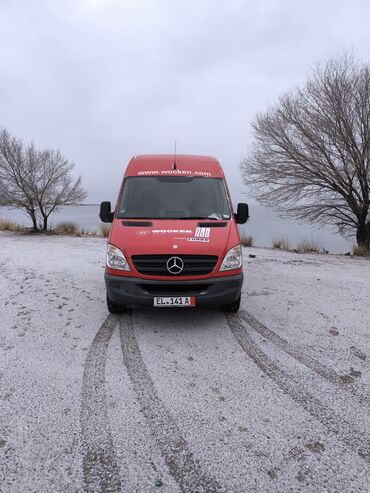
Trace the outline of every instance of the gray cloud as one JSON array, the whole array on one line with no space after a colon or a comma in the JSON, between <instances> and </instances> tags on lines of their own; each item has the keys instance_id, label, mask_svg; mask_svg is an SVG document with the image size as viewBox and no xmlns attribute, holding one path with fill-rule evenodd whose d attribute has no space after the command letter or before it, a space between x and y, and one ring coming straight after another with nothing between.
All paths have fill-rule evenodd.
<instances>
[{"instance_id":1,"label":"gray cloud","mask_svg":"<svg viewBox=\"0 0 370 493\"><path fill-rule=\"evenodd\" d=\"M132 154L151 152L171 152L177 139L179 152L215 154L225 167L236 200L243 189L239 176L238 165L250 142L250 123L256 113L275 101L279 95L303 81L317 60L351 49L366 62L370 38L368 26L370 6L366 0L349 2L329 0L325 2L270 1L155 1L89 0L54 2L37 0L8 2L0 0L0 124L26 140L33 139L38 145L59 147L67 157L76 162L76 171L81 174L91 202L114 197L124 168Z\"/></svg>"}]
</instances>

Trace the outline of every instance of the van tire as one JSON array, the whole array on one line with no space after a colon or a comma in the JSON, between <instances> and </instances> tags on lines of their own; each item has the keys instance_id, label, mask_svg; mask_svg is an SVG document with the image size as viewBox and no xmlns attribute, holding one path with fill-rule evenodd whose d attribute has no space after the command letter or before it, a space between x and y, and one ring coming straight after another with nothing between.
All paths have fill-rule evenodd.
<instances>
[{"instance_id":1,"label":"van tire","mask_svg":"<svg viewBox=\"0 0 370 493\"><path fill-rule=\"evenodd\" d=\"M106 298L108 311L113 314L118 314L123 313L127 311L127 307L125 305L121 305L116 303L112 300L109 297L107 292L107 296Z\"/></svg>"},{"instance_id":2,"label":"van tire","mask_svg":"<svg viewBox=\"0 0 370 493\"><path fill-rule=\"evenodd\" d=\"M241 295L239 295L239 297L233 302L227 305L224 305L222 308L224 312L235 313L239 311L241 300Z\"/></svg>"}]
</instances>

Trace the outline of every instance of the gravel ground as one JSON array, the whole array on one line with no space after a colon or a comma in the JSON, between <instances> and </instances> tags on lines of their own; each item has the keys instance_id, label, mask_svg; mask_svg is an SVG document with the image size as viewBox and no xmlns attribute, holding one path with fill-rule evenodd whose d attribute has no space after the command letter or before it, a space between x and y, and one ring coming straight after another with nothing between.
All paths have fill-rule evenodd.
<instances>
[{"instance_id":1,"label":"gravel ground","mask_svg":"<svg viewBox=\"0 0 370 493\"><path fill-rule=\"evenodd\" d=\"M305 255L254 248L245 250L245 279L241 312L227 316L218 310L174 309L136 309L122 316L107 315L103 277L105 239L24 235L0 232L0 373L1 381L0 448L0 490L6 492L227 492L370 492L370 302L370 260L327 255Z\"/></svg>"}]
</instances>

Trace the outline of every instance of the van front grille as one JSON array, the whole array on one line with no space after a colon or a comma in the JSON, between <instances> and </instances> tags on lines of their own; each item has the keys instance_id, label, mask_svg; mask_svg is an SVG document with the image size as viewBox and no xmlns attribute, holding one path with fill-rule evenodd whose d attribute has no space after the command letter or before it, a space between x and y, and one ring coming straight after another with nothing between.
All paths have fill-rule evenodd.
<instances>
[{"instance_id":1,"label":"van front grille","mask_svg":"<svg viewBox=\"0 0 370 493\"><path fill-rule=\"evenodd\" d=\"M155 276L196 276L210 274L214 269L218 259L218 256L206 255L135 255L131 257L137 271L141 274ZM173 257L180 258L184 264L183 270L178 274L172 274L167 268L167 261Z\"/></svg>"}]
</instances>

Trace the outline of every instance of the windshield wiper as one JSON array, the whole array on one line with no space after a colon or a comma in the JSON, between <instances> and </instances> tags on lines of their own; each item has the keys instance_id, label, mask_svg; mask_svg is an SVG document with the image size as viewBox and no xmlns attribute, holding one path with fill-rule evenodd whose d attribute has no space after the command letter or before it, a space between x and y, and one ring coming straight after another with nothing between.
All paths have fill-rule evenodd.
<instances>
[{"instance_id":1,"label":"windshield wiper","mask_svg":"<svg viewBox=\"0 0 370 493\"><path fill-rule=\"evenodd\" d=\"M165 220L199 220L216 221L221 220L221 219L213 217L201 216L189 216L167 217L157 217L153 216L135 217L120 217L119 215L118 219L133 220L152 220L156 219Z\"/></svg>"},{"instance_id":2,"label":"windshield wiper","mask_svg":"<svg viewBox=\"0 0 370 493\"><path fill-rule=\"evenodd\" d=\"M218 220L220 219L210 217L200 216L180 216L182 217L178 217L166 218L169 219L188 220L206 220L210 221L211 220Z\"/></svg>"}]
</instances>

